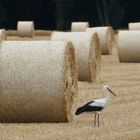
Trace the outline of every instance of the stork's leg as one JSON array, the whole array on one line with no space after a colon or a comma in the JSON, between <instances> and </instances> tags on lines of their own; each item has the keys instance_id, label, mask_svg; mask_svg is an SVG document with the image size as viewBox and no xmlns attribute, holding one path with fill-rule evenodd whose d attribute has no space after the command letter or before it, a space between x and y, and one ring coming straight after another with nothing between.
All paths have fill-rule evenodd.
<instances>
[{"instance_id":1,"label":"stork's leg","mask_svg":"<svg viewBox=\"0 0 140 140\"><path fill-rule=\"evenodd\" d=\"M99 129L100 117L99 119L100 115L98 112L97 121L98 127Z\"/></svg>"},{"instance_id":2,"label":"stork's leg","mask_svg":"<svg viewBox=\"0 0 140 140\"><path fill-rule=\"evenodd\" d=\"M102 118L102 120L103 124L105 124L103 116L102 117L100 115L100 118Z\"/></svg>"},{"instance_id":3,"label":"stork's leg","mask_svg":"<svg viewBox=\"0 0 140 140\"><path fill-rule=\"evenodd\" d=\"M95 112L94 123L94 127L96 127L96 116L97 114Z\"/></svg>"}]
</instances>

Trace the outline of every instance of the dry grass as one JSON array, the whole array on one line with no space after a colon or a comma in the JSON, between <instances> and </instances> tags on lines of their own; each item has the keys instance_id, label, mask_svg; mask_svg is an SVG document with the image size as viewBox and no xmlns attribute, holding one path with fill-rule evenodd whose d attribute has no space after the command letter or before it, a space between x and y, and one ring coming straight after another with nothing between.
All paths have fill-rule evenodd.
<instances>
[{"instance_id":1,"label":"dry grass","mask_svg":"<svg viewBox=\"0 0 140 140\"><path fill-rule=\"evenodd\" d=\"M91 139L98 140L139 140L140 138L140 85L140 63L119 63L116 59L111 56L102 56L102 66L101 64L102 69L101 76L102 80L100 86L99 84L93 85L90 83L83 82L79 82L79 95L76 101L75 107L80 105L88 101L102 96L102 90L101 88L103 84L107 82L118 95L117 97L111 96L111 100L110 104L107 108L102 115L103 121L101 118L101 126L99 129L93 127L93 114L84 114L80 116L76 116L73 123L62 123L58 124L56 123L52 124L48 123L36 124L0 124L0 139L3 140L62 140L93 140Z\"/></svg>"}]
</instances>

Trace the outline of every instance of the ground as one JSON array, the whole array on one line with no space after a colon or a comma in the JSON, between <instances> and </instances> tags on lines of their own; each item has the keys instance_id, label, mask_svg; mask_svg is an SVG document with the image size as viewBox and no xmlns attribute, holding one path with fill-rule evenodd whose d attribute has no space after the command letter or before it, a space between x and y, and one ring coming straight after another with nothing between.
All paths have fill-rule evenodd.
<instances>
[{"instance_id":1,"label":"ground","mask_svg":"<svg viewBox=\"0 0 140 140\"><path fill-rule=\"evenodd\" d=\"M102 56L101 73L101 84L95 84L84 82L78 82L79 86L79 93L77 98L75 101L75 111L78 106L82 105L88 101L95 99L100 98L104 96L102 89L102 87L106 82L110 86L113 91L117 94L117 97L110 95L110 103L105 110L101 113L101 123L100 128L94 128L93 124L94 114L82 114L79 116L75 116L73 123L42 123L38 124L34 123L28 124L6 124L0 123L0 140L93 140L136 140L140 140L140 63L119 63L117 57L109 56Z\"/></svg>"}]
</instances>

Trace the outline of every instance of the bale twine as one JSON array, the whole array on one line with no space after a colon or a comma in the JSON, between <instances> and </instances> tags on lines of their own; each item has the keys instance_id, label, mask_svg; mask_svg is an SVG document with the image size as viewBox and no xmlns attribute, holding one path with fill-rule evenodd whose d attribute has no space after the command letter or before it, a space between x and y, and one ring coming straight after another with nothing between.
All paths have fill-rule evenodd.
<instances>
[{"instance_id":1,"label":"bale twine","mask_svg":"<svg viewBox=\"0 0 140 140\"><path fill-rule=\"evenodd\" d=\"M140 22L135 22L137 23L129 23L128 26L129 30L140 30Z\"/></svg>"},{"instance_id":2,"label":"bale twine","mask_svg":"<svg viewBox=\"0 0 140 140\"><path fill-rule=\"evenodd\" d=\"M83 81L95 82L99 82L100 72L101 54L99 45L99 41L97 35L97 34L90 33L86 32L54 32L51 37L51 40L71 41L73 43L75 50L76 56L76 60L78 67L78 80Z\"/></svg>"},{"instance_id":3,"label":"bale twine","mask_svg":"<svg viewBox=\"0 0 140 140\"><path fill-rule=\"evenodd\" d=\"M98 33L99 37L100 44L101 48L101 54L112 54L114 53L113 50L115 38L115 35L113 31L112 27L94 27L92 28L87 28L86 30L87 32L91 32L96 33L94 32Z\"/></svg>"},{"instance_id":4,"label":"bale twine","mask_svg":"<svg viewBox=\"0 0 140 140\"><path fill-rule=\"evenodd\" d=\"M23 37L33 37L34 35L34 22L32 21L19 21L17 25L18 36Z\"/></svg>"},{"instance_id":5,"label":"bale twine","mask_svg":"<svg viewBox=\"0 0 140 140\"><path fill-rule=\"evenodd\" d=\"M82 32L87 30L86 29L89 27L89 23L87 22L72 22L71 25L71 31L74 32L80 32L78 31Z\"/></svg>"},{"instance_id":6,"label":"bale twine","mask_svg":"<svg viewBox=\"0 0 140 140\"><path fill-rule=\"evenodd\" d=\"M77 73L75 61L75 56L74 49L71 43L64 42L36 41L4 41L0 50L1 54L0 55L0 107L2 111L0 113L0 122L67 122L73 120L73 101L74 97L77 93Z\"/></svg>"},{"instance_id":7,"label":"bale twine","mask_svg":"<svg viewBox=\"0 0 140 140\"><path fill-rule=\"evenodd\" d=\"M118 34L118 50L119 58L120 62L140 62L140 31L120 31Z\"/></svg>"},{"instance_id":8,"label":"bale twine","mask_svg":"<svg viewBox=\"0 0 140 140\"><path fill-rule=\"evenodd\" d=\"M6 40L6 36L5 29L0 29L0 42L4 40Z\"/></svg>"}]
</instances>

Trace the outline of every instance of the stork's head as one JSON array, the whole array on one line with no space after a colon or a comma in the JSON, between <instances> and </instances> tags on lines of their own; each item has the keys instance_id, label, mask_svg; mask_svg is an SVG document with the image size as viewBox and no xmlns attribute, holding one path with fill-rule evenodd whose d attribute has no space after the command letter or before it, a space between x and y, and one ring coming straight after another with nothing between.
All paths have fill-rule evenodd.
<instances>
[{"instance_id":1,"label":"stork's head","mask_svg":"<svg viewBox=\"0 0 140 140\"><path fill-rule=\"evenodd\" d=\"M112 91L108 85L104 85L103 87L103 91L107 93L108 92L112 93L115 97L117 95Z\"/></svg>"}]
</instances>

